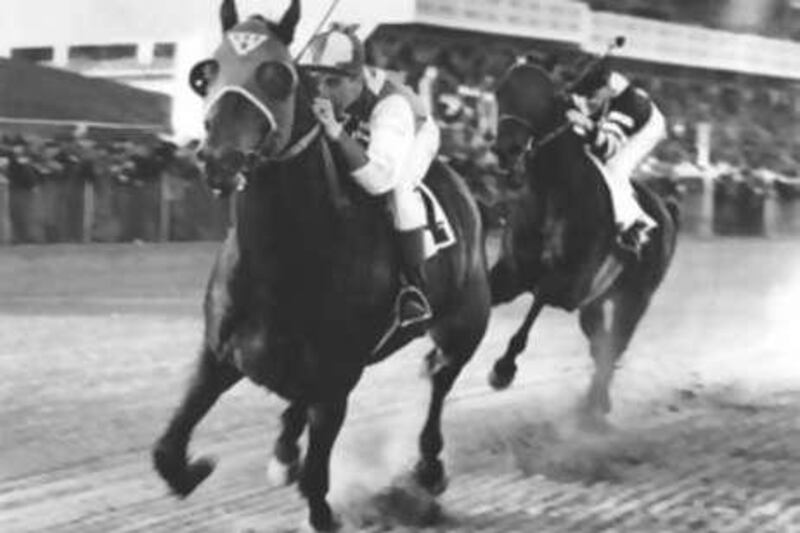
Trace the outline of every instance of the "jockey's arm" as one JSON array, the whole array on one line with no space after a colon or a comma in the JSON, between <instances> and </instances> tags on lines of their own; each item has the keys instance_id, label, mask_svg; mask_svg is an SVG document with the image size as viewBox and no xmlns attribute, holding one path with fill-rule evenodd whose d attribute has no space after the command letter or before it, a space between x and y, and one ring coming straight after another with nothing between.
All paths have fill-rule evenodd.
<instances>
[{"instance_id":1,"label":"jockey's arm","mask_svg":"<svg viewBox=\"0 0 800 533\"><path fill-rule=\"evenodd\" d=\"M415 131L413 114L409 105L402 96L392 95L379 102L376 106L370 118L370 141L366 149L346 133L342 132L335 138L356 182L372 195L383 195L396 187L403 167L414 143Z\"/></svg>"}]
</instances>

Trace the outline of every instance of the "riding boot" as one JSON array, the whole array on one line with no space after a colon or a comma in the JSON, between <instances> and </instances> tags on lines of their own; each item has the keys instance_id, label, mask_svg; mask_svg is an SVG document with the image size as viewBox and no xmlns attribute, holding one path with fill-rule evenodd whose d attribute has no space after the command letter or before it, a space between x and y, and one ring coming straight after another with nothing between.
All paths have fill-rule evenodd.
<instances>
[{"instance_id":1,"label":"riding boot","mask_svg":"<svg viewBox=\"0 0 800 533\"><path fill-rule=\"evenodd\" d=\"M429 302L425 294L425 279L424 268L425 262L424 227L408 231L397 231L396 235L402 270L401 285L395 304L400 329L415 325L421 327L432 318L432 310Z\"/></svg>"}]
</instances>

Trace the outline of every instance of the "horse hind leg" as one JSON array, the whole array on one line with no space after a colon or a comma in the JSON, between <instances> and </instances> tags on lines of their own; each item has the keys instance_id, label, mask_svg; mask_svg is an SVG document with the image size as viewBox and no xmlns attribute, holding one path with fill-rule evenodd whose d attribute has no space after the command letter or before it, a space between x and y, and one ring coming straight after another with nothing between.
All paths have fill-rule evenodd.
<instances>
[{"instance_id":1,"label":"horse hind leg","mask_svg":"<svg viewBox=\"0 0 800 533\"><path fill-rule=\"evenodd\" d=\"M517 371L516 360L517 356L525 350L528 340L530 331L535 321L544 306L540 301L535 299L528 311L523 322L511 339L503 356L497 359L489 375L488 381L493 388L497 390L501 390L507 388L513 380Z\"/></svg>"},{"instance_id":2,"label":"horse hind leg","mask_svg":"<svg viewBox=\"0 0 800 533\"><path fill-rule=\"evenodd\" d=\"M491 305L494 306L509 302L519 296L523 291L517 271L509 256L503 256L491 269L489 273L489 282L491 293Z\"/></svg>"},{"instance_id":3,"label":"horse hind leg","mask_svg":"<svg viewBox=\"0 0 800 533\"><path fill-rule=\"evenodd\" d=\"M309 513L309 522L314 531L336 531L339 527L339 522L332 510L326 498L329 489L330 459L332 449L345 418L347 406L347 398L346 396L334 401L313 403L307 410L309 432L308 441L308 448L299 481L299 486L301 493L308 503Z\"/></svg>"},{"instance_id":4,"label":"horse hind leg","mask_svg":"<svg viewBox=\"0 0 800 533\"><path fill-rule=\"evenodd\" d=\"M214 462L208 458L201 458L190 462L187 458L187 447L193 430L224 392L241 379L242 375L237 369L226 363L218 361L211 349L205 348L200 353L194 373L182 400L164 432L154 446L152 453L154 468L178 497L188 496L214 469Z\"/></svg>"},{"instance_id":5,"label":"horse hind leg","mask_svg":"<svg viewBox=\"0 0 800 533\"><path fill-rule=\"evenodd\" d=\"M618 360L626 349L635 329L647 306L649 299L646 295L619 292L614 295L597 302L580 311L580 320L581 326L590 343L590 352L595 364L595 369L580 413L582 425L588 429L602 430L609 427L605 417L611 410L610 388Z\"/></svg>"},{"instance_id":6,"label":"horse hind leg","mask_svg":"<svg viewBox=\"0 0 800 533\"><path fill-rule=\"evenodd\" d=\"M281 416L282 430L274 446L273 456L268 467L268 478L273 485L282 486L290 485L298 479L300 472L300 448L297 442L305 429L307 420L306 405L301 402L292 402Z\"/></svg>"}]
</instances>

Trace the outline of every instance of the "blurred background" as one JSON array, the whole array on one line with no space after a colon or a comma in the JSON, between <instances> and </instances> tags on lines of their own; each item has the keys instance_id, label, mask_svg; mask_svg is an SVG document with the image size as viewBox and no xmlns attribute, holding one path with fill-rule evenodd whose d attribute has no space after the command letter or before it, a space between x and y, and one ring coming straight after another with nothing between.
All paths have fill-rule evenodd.
<instances>
[{"instance_id":1,"label":"blurred background","mask_svg":"<svg viewBox=\"0 0 800 533\"><path fill-rule=\"evenodd\" d=\"M567 80L590 54L602 52L615 35L625 35L628 44L614 58L614 66L650 92L669 120L669 137L639 171L638 179L647 180L682 204L683 233L706 237L717 235L779 236L800 234L800 138L795 115L800 108L800 1L784 0L395 0L377 10L362 2L342 0L330 19L357 23L369 46L370 61L403 77L426 98L443 130L442 155L463 173L490 214L496 197L495 161L489 149L495 132L496 108L491 91L495 80L520 53L551 65ZM176 241L217 239L230 220L227 202L213 200L201 182L194 151L201 136L201 100L187 86L188 69L211 52L219 36L216 1L159 0L4 0L4 10L14 15L0 18L0 243ZM326 0L305 0L294 48L306 42L331 3ZM241 0L240 13L279 16L287 5L286 1Z\"/></svg>"}]
</instances>

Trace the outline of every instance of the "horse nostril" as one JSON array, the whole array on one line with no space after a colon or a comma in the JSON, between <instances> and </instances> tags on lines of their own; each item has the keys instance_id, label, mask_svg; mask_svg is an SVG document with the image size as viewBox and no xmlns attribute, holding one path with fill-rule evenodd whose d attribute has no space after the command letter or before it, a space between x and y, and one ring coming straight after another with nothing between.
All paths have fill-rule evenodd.
<instances>
[{"instance_id":1,"label":"horse nostril","mask_svg":"<svg viewBox=\"0 0 800 533\"><path fill-rule=\"evenodd\" d=\"M255 167L259 157L256 151L251 151L246 154L245 159L245 167L251 169Z\"/></svg>"},{"instance_id":2,"label":"horse nostril","mask_svg":"<svg viewBox=\"0 0 800 533\"><path fill-rule=\"evenodd\" d=\"M244 166L246 159L246 155L237 150L233 150L224 154L220 160L221 166L229 171L234 172L239 170Z\"/></svg>"}]
</instances>

